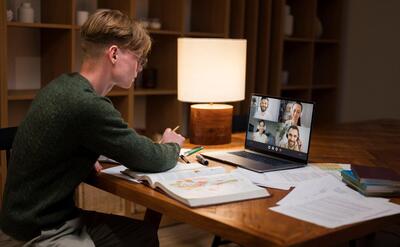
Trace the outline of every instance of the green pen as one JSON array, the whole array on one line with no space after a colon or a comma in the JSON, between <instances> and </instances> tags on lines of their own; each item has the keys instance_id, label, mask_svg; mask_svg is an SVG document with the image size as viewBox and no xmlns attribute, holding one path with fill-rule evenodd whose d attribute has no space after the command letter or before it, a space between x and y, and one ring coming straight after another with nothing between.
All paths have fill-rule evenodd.
<instances>
[{"instance_id":1,"label":"green pen","mask_svg":"<svg viewBox=\"0 0 400 247\"><path fill-rule=\"evenodd\" d=\"M205 148L202 146L198 146L196 147L195 147L189 150L184 153L184 156L189 156Z\"/></svg>"}]
</instances>

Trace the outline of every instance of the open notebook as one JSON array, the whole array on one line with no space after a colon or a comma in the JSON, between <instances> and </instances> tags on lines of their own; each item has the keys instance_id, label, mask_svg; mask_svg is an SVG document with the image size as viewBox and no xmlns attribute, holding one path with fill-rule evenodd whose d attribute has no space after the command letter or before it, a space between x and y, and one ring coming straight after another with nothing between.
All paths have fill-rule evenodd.
<instances>
[{"instance_id":1,"label":"open notebook","mask_svg":"<svg viewBox=\"0 0 400 247\"><path fill-rule=\"evenodd\" d=\"M158 173L143 173L132 171L128 169L121 172L139 180L145 181L153 188L158 188L173 198L191 207L196 207L200 206L217 204L265 197L269 196L268 191L264 188L259 187L255 185L249 180L236 172L226 172L223 167L208 167L197 164L184 164L178 162L177 166L169 171Z\"/></svg>"}]
</instances>

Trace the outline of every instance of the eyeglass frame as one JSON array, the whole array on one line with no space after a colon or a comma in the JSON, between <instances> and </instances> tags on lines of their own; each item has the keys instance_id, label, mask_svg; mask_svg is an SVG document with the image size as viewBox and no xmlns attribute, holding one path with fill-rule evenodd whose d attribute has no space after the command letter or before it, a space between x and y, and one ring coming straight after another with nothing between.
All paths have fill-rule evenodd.
<instances>
[{"instance_id":1,"label":"eyeglass frame","mask_svg":"<svg viewBox=\"0 0 400 247\"><path fill-rule=\"evenodd\" d=\"M136 54L137 53L132 52L136 58L139 66L142 68L144 68L148 61L148 58L147 57L143 57Z\"/></svg>"}]
</instances>

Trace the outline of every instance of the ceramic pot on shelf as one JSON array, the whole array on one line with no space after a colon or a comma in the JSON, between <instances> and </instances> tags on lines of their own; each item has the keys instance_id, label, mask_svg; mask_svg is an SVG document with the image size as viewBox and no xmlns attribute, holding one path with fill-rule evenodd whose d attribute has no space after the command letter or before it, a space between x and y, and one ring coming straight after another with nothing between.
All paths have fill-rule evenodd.
<instances>
[{"instance_id":1,"label":"ceramic pot on shelf","mask_svg":"<svg viewBox=\"0 0 400 247\"><path fill-rule=\"evenodd\" d=\"M316 16L314 24L315 32L315 38L316 38L320 39L323 33L323 26L321 20L317 17Z\"/></svg>"},{"instance_id":2,"label":"ceramic pot on shelf","mask_svg":"<svg viewBox=\"0 0 400 247\"><path fill-rule=\"evenodd\" d=\"M23 2L19 8L18 9L18 21L26 23L34 23L34 10L29 2Z\"/></svg>"}]
</instances>

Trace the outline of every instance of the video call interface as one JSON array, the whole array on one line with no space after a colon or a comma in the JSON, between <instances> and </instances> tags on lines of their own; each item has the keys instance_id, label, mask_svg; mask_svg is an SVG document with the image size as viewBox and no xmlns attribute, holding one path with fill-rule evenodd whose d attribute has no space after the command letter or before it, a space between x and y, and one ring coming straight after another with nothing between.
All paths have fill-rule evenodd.
<instances>
[{"instance_id":1,"label":"video call interface","mask_svg":"<svg viewBox=\"0 0 400 247\"><path fill-rule=\"evenodd\" d=\"M296 158L306 159L308 154L313 108L313 104L295 101L253 95L252 97L248 129L246 137L247 138L246 145L260 150L265 150Z\"/></svg>"}]
</instances>

